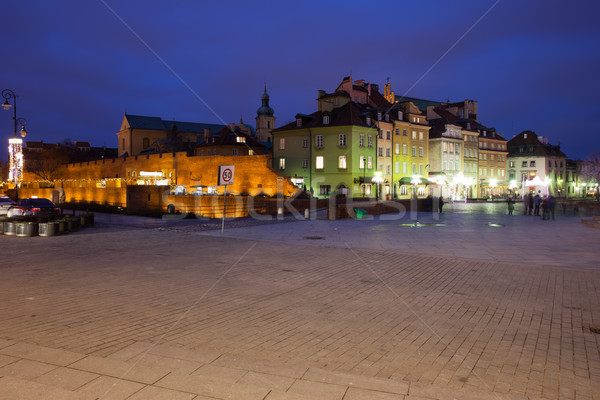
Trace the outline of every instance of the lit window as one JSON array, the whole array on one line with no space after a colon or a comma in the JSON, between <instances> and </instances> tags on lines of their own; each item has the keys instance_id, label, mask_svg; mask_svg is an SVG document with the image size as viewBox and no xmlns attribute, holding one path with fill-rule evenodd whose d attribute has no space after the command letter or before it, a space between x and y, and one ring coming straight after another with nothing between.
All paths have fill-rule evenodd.
<instances>
[{"instance_id":1,"label":"lit window","mask_svg":"<svg viewBox=\"0 0 600 400\"><path fill-rule=\"evenodd\" d=\"M382 157L383 155L383 149L384 148L380 147L378 149L378 156Z\"/></svg>"},{"instance_id":2,"label":"lit window","mask_svg":"<svg viewBox=\"0 0 600 400\"><path fill-rule=\"evenodd\" d=\"M339 155L338 167L343 169L347 168L346 161L346 157L345 155L341 155L340 157Z\"/></svg>"},{"instance_id":3,"label":"lit window","mask_svg":"<svg viewBox=\"0 0 600 400\"><path fill-rule=\"evenodd\" d=\"M423 152L423 147L419 147L419 157L422 158L423 158L424 150Z\"/></svg>"},{"instance_id":4,"label":"lit window","mask_svg":"<svg viewBox=\"0 0 600 400\"><path fill-rule=\"evenodd\" d=\"M371 148L373 147L373 139L371 135L369 135L368 138L368 147Z\"/></svg>"},{"instance_id":5,"label":"lit window","mask_svg":"<svg viewBox=\"0 0 600 400\"><path fill-rule=\"evenodd\" d=\"M401 144L397 143L395 145L395 154L398 155L400 154L400 145Z\"/></svg>"},{"instance_id":6,"label":"lit window","mask_svg":"<svg viewBox=\"0 0 600 400\"><path fill-rule=\"evenodd\" d=\"M412 165L412 172L413 176L415 174L417 174L416 164L414 162Z\"/></svg>"},{"instance_id":7,"label":"lit window","mask_svg":"<svg viewBox=\"0 0 600 400\"><path fill-rule=\"evenodd\" d=\"M246 143L246 137L242 136L237 136L236 138L236 142L241 143Z\"/></svg>"},{"instance_id":8,"label":"lit window","mask_svg":"<svg viewBox=\"0 0 600 400\"><path fill-rule=\"evenodd\" d=\"M402 164L402 172L403 174L407 174L407 164L408 163L404 162Z\"/></svg>"},{"instance_id":9,"label":"lit window","mask_svg":"<svg viewBox=\"0 0 600 400\"><path fill-rule=\"evenodd\" d=\"M281 150L285 149L285 138L280 138L280 144L279 149Z\"/></svg>"},{"instance_id":10,"label":"lit window","mask_svg":"<svg viewBox=\"0 0 600 400\"><path fill-rule=\"evenodd\" d=\"M419 132L419 140L422 141L423 141L424 135L423 137L423 132Z\"/></svg>"},{"instance_id":11,"label":"lit window","mask_svg":"<svg viewBox=\"0 0 600 400\"><path fill-rule=\"evenodd\" d=\"M372 169L373 167L373 161L372 156L368 156L368 160L367 164L368 169Z\"/></svg>"},{"instance_id":12,"label":"lit window","mask_svg":"<svg viewBox=\"0 0 600 400\"><path fill-rule=\"evenodd\" d=\"M402 147L402 153L403 155L407 155L408 154L407 151L407 144L403 144Z\"/></svg>"},{"instance_id":13,"label":"lit window","mask_svg":"<svg viewBox=\"0 0 600 400\"><path fill-rule=\"evenodd\" d=\"M251 149L248 150L248 155L254 155L254 151Z\"/></svg>"},{"instance_id":14,"label":"lit window","mask_svg":"<svg viewBox=\"0 0 600 400\"><path fill-rule=\"evenodd\" d=\"M362 133L359 137L359 147L364 147L365 145L364 140L364 136Z\"/></svg>"},{"instance_id":15,"label":"lit window","mask_svg":"<svg viewBox=\"0 0 600 400\"><path fill-rule=\"evenodd\" d=\"M323 124L327 125L328 123L329 125L329 116L323 116Z\"/></svg>"},{"instance_id":16,"label":"lit window","mask_svg":"<svg viewBox=\"0 0 600 400\"><path fill-rule=\"evenodd\" d=\"M364 169L365 167L365 158L364 156L360 156L359 163L359 167L360 169Z\"/></svg>"},{"instance_id":17,"label":"lit window","mask_svg":"<svg viewBox=\"0 0 600 400\"><path fill-rule=\"evenodd\" d=\"M416 146L412 146L412 157L416 157L417 153L417 149Z\"/></svg>"},{"instance_id":18,"label":"lit window","mask_svg":"<svg viewBox=\"0 0 600 400\"><path fill-rule=\"evenodd\" d=\"M324 167L324 156L317 156L316 159L316 169L323 169Z\"/></svg>"},{"instance_id":19,"label":"lit window","mask_svg":"<svg viewBox=\"0 0 600 400\"><path fill-rule=\"evenodd\" d=\"M415 140L417 139L417 133L416 131L412 131L412 139Z\"/></svg>"},{"instance_id":20,"label":"lit window","mask_svg":"<svg viewBox=\"0 0 600 400\"><path fill-rule=\"evenodd\" d=\"M398 174L400 173L400 163L401 162L397 161L395 163L395 173Z\"/></svg>"},{"instance_id":21,"label":"lit window","mask_svg":"<svg viewBox=\"0 0 600 400\"><path fill-rule=\"evenodd\" d=\"M284 170L285 168L285 158L280 158L279 161L279 168L280 170Z\"/></svg>"}]
</instances>

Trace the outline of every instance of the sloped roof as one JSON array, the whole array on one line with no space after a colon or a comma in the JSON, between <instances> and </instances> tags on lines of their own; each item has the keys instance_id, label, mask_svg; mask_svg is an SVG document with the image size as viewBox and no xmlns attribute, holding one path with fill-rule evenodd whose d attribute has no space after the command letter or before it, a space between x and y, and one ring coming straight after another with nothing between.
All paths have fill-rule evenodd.
<instances>
[{"instance_id":1,"label":"sloped roof","mask_svg":"<svg viewBox=\"0 0 600 400\"><path fill-rule=\"evenodd\" d=\"M294 121L272 131L272 132L276 132L310 128L333 126L342 126L355 125L368 127L366 120L367 114L370 114L365 107L353 102L349 102L343 106L326 112L318 111L309 115L299 114L296 115L302 117L303 122L301 127L298 127L296 121ZM329 124L323 124L323 117L328 115L329 119Z\"/></svg>"},{"instance_id":2,"label":"sloped roof","mask_svg":"<svg viewBox=\"0 0 600 400\"><path fill-rule=\"evenodd\" d=\"M509 155L514 157L519 156L531 155L538 156L553 156L566 158L566 155L560 150L560 146L555 146L550 144L542 143L539 139L538 135L531 131L524 131L509 141L508 144Z\"/></svg>"},{"instance_id":3,"label":"sloped roof","mask_svg":"<svg viewBox=\"0 0 600 400\"><path fill-rule=\"evenodd\" d=\"M169 121L163 120L159 117L153 117L125 114L125 118L131 128L135 129L154 130L170 130L174 124L180 133L203 133L205 128L209 128L212 132L220 131L226 125L205 123L198 123L178 121Z\"/></svg>"}]
</instances>

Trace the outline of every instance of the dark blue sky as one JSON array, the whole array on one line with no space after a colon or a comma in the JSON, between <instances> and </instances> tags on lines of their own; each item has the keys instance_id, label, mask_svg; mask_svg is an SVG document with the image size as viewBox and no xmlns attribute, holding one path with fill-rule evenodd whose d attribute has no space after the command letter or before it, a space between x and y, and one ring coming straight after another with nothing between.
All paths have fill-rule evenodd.
<instances>
[{"instance_id":1,"label":"dark blue sky","mask_svg":"<svg viewBox=\"0 0 600 400\"><path fill-rule=\"evenodd\" d=\"M466 0L417 2L393 1L305 1L292 3L284 1L236 1L206 2L183 0L171 2L151 0L65 0L52 2L36 0L2 2L3 34L0 43L0 89L10 88L18 93L18 115L27 119L28 139L56 142L66 139L89 141L95 146L117 147L116 134L125 112L193 122L238 122L241 116L252 125L266 80L278 126L290 121L296 113L316 111L317 89L332 91L345 75L383 85L388 77L396 94L442 101L478 100L480 121L487 126L494 127L508 139L526 129L547 137L571 158L585 158L592 150L600 150L600 137L596 123L600 102L600 25L597 21L600 5L595 1ZM0 140L6 143L12 132L12 112L0 110ZM7 160L6 145L0 146L0 160Z\"/></svg>"}]
</instances>

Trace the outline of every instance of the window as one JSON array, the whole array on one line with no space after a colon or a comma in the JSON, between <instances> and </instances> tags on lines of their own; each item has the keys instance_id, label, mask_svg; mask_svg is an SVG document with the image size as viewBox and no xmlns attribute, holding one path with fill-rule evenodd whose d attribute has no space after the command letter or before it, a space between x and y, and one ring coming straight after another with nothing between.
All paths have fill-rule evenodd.
<instances>
[{"instance_id":1,"label":"window","mask_svg":"<svg viewBox=\"0 0 600 400\"><path fill-rule=\"evenodd\" d=\"M280 170L284 170L285 168L285 158L280 158L279 161L279 168Z\"/></svg>"},{"instance_id":2,"label":"window","mask_svg":"<svg viewBox=\"0 0 600 400\"><path fill-rule=\"evenodd\" d=\"M339 137L339 146L346 146L346 134L340 134Z\"/></svg>"},{"instance_id":3,"label":"window","mask_svg":"<svg viewBox=\"0 0 600 400\"><path fill-rule=\"evenodd\" d=\"M402 185L400 188L400 195L407 195L408 193L408 187L406 185Z\"/></svg>"},{"instance_id":4,"label":"window","mask_svg":"<svg viewBox=\"0 0 600 400\"><path fill-rule=\"evenodd\" d=\"M413 175L417 174L416 164L414 162L412 165L412 173Z\"/></svg>"},{"instance_id":5,"label":"window","mask_svg":"<svg viewBox=\"0 0 600 400\"><path fill-rule=\"evenodd\" d=\"M494 172L493 168L490 168L490 177L493 177L494 176Z\"/></svg>"},{"instance_id":6,"label":"window","mask_svg":"<svg viewBox=\"0 0 600 400\"><path fill-rule=\"evenodd\" d=\"M442 145L442 150L443 152L447 152L448 150L448 145L447 147L448 143L447 142L443 142Z\"/></svg>"},{"instance_id":7,"label":"window","mask_svg":"<svg viewBox=\"0 0 600 400\"><path fill-rule=\"evenodd\" d=\"M359 168L361 169L365 169L365 156L360 156L359 163Z\"/></svg>"},{"instance_id":8,"label":"window","mask_svg":"<svg viewBox=\"0 0 600 400\"><path fill-rule=\"evenodd\" d=\"M361 134L359 137L359 147L363 147L365 146L364 139L364 134Z\"/></svg>"},{"instance_id":9,"label":"window","mask_svg":"<svg viewBox=\"0 0 600 400\"><path fill-rule=\"evenodd\" d=\"M304 148L308 147L308 142L309 140L307 139L303 139L302 143L302 147Z\"/></svg>"},{"instance_id":10,"label":"window","mask_svg":"<svg viewBox=\"0 0 600 400\"><path fill-rule=\"evenodd\" d=\"M343 169L347 168L346 160L346 156L344 155L340 155L339 157L338 164L338 168L342 168Z\"/></svg>"},{"instance_id":11,"label":"window","mask_svg":"<svg viewBox=\"0 0 600 400\"><path fill-rule=\"evenodd\" d=\"M401 162L397 161L395 163L395 173L398 174L400 173L400 163Z\"/></svg>"},{"instance_id":12,"label":"window","mask_svg":"<svg viewBox=\"0 0 600 400\"><path fill-rule=\"evenodd\" d=\"M316 159L316 169L323 169L324 167L324 156L317 156Z\"/></svg>"},{"instance_id":13,"label":"window","mask_svg":"<svg viewBox=\"0 0 600 400\"><path fill-rule=\"evenodd\" d=\"M407 130L405 127L403 130L403 136L407 136Z\"/></svg>"},{"instance_id":14,"label":"window","mask_svg":"<svg viewBox=\"0 0 600 400\"><path fill-rule=\"evenodd\" d=\"M535 166L535 161L530 161L530 167L535 167L536 165Z\"/></svg>"},{"instance_id":15,"label":"window","mask_svg":"<svg viewBox=\"0 0 600 400\"><path fill-rule=\"evenodd\" d=\"M242 136L236 136L236 142L241 143L246 143L246 137Z\"/></svg>"},{"instance_id":16,"label":"window","mask_svg":"<svg viewBox=\"0 0 600 400\"><path fill-rule=\"evenodd\" d=\"M377 115L377 120L378 120L380 121L382 117L382 116L381 112L378 112Z\"/></svg>"},{"instance_id":17,"label":"window","mask_svg":"<svg viewBox=\"0 0 600 400\"><path fill-rule=\"evenodd\" d=\"M386 132L386 139L389 140L391 139L391 133L388 129Z\"/></svg>"},{"instance_id":18,"label":"window","mask_svg":"<svg viewBox=\"0 0 600 400\"><path fill-rule=\"evenodd\" d=\"M422 141L423 141L424 135L423 137L423 132L419 132L419 140Z\"/></svg>"},{"instance_id":19,"label":"window","mask_svg":"<svg viewBox=\"0 0 600 400\"><path fill-rule=\"evenodd\" d=\"M371 148L373 147L373 140L372 135L369 135L368 138L368 147Z\"/></svg>"},{"instance_id":20,"label":"window","mask_svg":"<svg viewBox=\"0 0 600 400\"><path fill-rule=\"evenodd\" d=\"M366 124L369 126L371 126L371 119L370 117L366 117Z\"/></svg>"},{"instance_id":21,"label":"window","mask_svg":"<svg viewBox=\"0 0 600 400\"><path fill-rule=\"evenodd\" d=\"M302 125L302 120L303 119L299 118L296 121L296 125L297 127L301 127Z\"/></svg>"},{"instance_id":22,"label":"window","mask_svg":"<svg viewBox=\"0 0 600 400\"><path fill-rule=\"evenodd\" d=\"M233 156L237 156L238 154L238 149L232 149L232 154Z\"/></svg>"},{"instance_id":23,"label":"window","mask_svg":"<svg viewBox=\"0 0 600 400\"><path fill-rule=\"evenodd\" d=\"M412 131L412 139L415 140L417 139L417 133L416 131Z\"/></svg>"},{"instance_id":24,"label":"window","mask_svg":"<svg viewBox=\"0 0 600 400\"><path fill-rule=\"evenodd\" d=\"M483 160L487 160L487 154L483 154Z\"/></svg>"},{"instance_id":25,"label":"window","mask_svg":"<svg viewBox=\"0 0 600 400\"><path fill-rule=\"evenodd\" d=\"M122 142L122 149L125 150L125 140L123 137Z\"/></svg>"},{"instance_id":26,"label":"window","mask_svg":"<svg viewBox=\"0 0 600 400\"><path fill-rule=\"evenodd\" d=\"M423 165L421 164L419 164L419 175L423 175Z\"/></svg>"},{"instance_id":27,"label":"window","mask_svg":"<svg viewBox=\"0 0 600 400\"><path fill-rule=\"evenodd\" d=\"M395 131L395 135L399 136L400 132L399 128L396 128Z\"/></svg>"},{"instance_id":28,"label":"window","mask_svg":"<svg viewBox=\"0 0 600 400\"><path fill-rule=\"evenodd\" d=\"M527 161L523 161L522 163L522 167L527 167L528 164Z\"/></svg>"},{"instance_id":29,"label":"window","mask_svg":"<svg viewBox=\"0 0 600 400\"><path fill-rule=\"evenodd\" d=\"M322 195L329 195L331 191L331 185L320 185L319 188L319 194Z\"/></svg>"},{"instance_id":30,"label":"window","mask_svg":"<svg viewBox=\"0 0 600 400\"><path fill-rule=\"evenodd\" d=\"M402 164L402 172L403 174L407 174L407 164L408 163L404 162Z\"/></svg>"},{"instance_id":31,"label":"window","mask_svg":"<svg viewBox=\"0 0 600 400\"><path fill-rule=\"evenodd\" d=\"M401 144L397 143L395 145L395 154L398 155L400 154L400 145Z\"/></svg>"},{"instance_id":32,"label":"window","mask_svg":"<svg viewBox=\"0 0 600 400\"><path fill-rule=\"evenodd\" d=\"M550 159L548 162L548 167L552 168L550 167L552 167L552 163Z\"/></svg>"},{"instance_id":33,"label":"window","mask_svg":"<svg viewBox=\"0 0 600 400\"><path fill-rule=\"evenodd\" d=\"M318 148L322 148L323 146L323 136L321 135L317 135L316 138L316 147Z\"/></svg>"},{"instance_id":34,"label":"window","mask_svg":"<svg viewBox=\"0 0 600 400\"><path fill-rule=\"evenodd\" d=\"M302 162L302 168L308 168L308 159L303 159Z\"/></svg>"},{"instance_id":35,"label":"window","mask_svg":"<svg viewBox=\"0 0 600 400\"><path fill-rule=\"evenodd\" d=\"M424 150L423 152L423 147L419 147L419 157L422 158L423 158Z\"/></svg>"},{"instance_id":36,"label":"window","mask_svg":"<svg viewBox=\"0 0 600 400\"><path fill-rule=\"evenodd\" d=\"M150 142L149 138L144 138L143 141L142 148L144 149L148 147L149 147Z\"/></svg>"},{"instance_id":37,"label":"window","mask_svg":"<svg viewBox=\"0 0 600 400\"><path fill-rule=\"evenodd\" d=\"M416 146L412 146L412 157L416 157L417 153Z\"/></svg>"},{"instance_id":38,"label":"window","mask_svg":"<svg viewBox=\"0 0 600 400\"><path fill-rule=\"evenodd\" d=\"M509 167L512 168L516 167L515 166L515 165L514 161L510 161L509 163Z\"/></svg>"},{"instance_id":39,"label":"window","mask_svg":"<svg viewBox=\"0 0 600 400\"><path fill-rule=\"evenodd\" d=\"M378 149L378 156L382 157L383 155L383 149L384 148L380 147Z\"/></svg>"},{"instance_id":40,"label":"window","mask_svg":"<svg viewBox=\"0 0 600 400\"><path fill-rule=\"evenodd\" d=\"M407 144L403 144L402 147L402 153L403 155L407 155L408 154L407 151Z\"/></svg>"},{"instance_id":41,"label":"window","mask_svg":"<svg viewBox=\"0 0 600 400\"><path fill-rule=\"evenodd\" d=\"M329 123L329 116L323 116L323 123L324 125L328 125Z\"/></svg>"},{"instance_id":42,"label":"window","mask_svg":"<svg viewBox=\"0 0 600 400\"><path fill-rule=\"evenodd\" d=\"M389 175L391 174L391 165L389 164L387 165L386 166L386 174Z\"/></svg>"},{"instance_id":43,"label":"window","mask_svg":"<svg viewBox=\"0 0 600 400\"><path fill-rule=\"evenodd\" d=\"M368 169L372 169L373 167L373 161L372 156L368 156L368 160L367 165Z\"/></svg>"},{"instance_id":44,"label":"window","mask_svg":"<svg viewBox=\"0 0 600 400\"><path fill-rule=\"evenodd\" d=\"M281 150L285 149L285 138L280 138L280 142L279 149Z\"/></svg>"},{"instance_id":45,"label":"window","mask_svg":"<svg viewBox=\"0 0 600 400\"><path fill-rule=\"evenodd\" d=\"M386 148L386 157L390 157L391 155L391 150L390 148Z\"/></svg>"},{"instance_id":46,"label":"window","mask_svg":"<svg viewBox=\"0 0 600 400\"><path fill-rule=\"evenodd\" d=\"M494 156L492 153L490 156L490 160L494 160Z\"/></svg>"},{"instance_id":47,"label":"window","mask_svg":"<svg viewBox=\"0 0 600 400\"><path fill-rule=\"evenodd\" d=\"M383 132L382 130L378 130L378 137L379 139L383 139Z\"/></svg>"}]
</instances>

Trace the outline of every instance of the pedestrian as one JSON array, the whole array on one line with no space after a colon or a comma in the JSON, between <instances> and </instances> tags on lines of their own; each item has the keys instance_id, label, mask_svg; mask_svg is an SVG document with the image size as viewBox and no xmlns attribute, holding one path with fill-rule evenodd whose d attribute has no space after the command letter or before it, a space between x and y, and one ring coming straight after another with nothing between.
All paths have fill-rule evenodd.
<instances>
[{"instance_id":1,"label":"pedestrian","mask_svg":"<svg viewBox=\"0 0 600 400\"><path fill-rule=\"evenodd\" d=\"M528 199L528 215L532 215L532 213L534 206L534 199L532 193L530 192L527 197Z\"/></svg>"},{"instance_id":2,"label":"pedestrian","mask_svg":"<svg viewBox=\"0 0 600 400\"><path fill-rule=\"evenodd\" d=\"M514 200L510 197L508 197L507 200L508 213L509 215L513 215L514 207Z\"/></svg>"},{"instance_id":3,"label":"pedestrian","mask_svg":"<svg viewBox=\"0 0 600 400\"><path fill-rule=\"evenodd\" d=\"M442 213L443 206L444 204L443 198L444 197L440 196L439 201L439 213Z\"/></svg>"},{"instance_id":4,"label":"pedestrian","mask_svg":"<svg viewBox=\"0 0 600 400\"><path fill-rule=\"evenodd\" d=\"M540 216L540 212L541 198L539 192L533 197L534 213L535 216Z\"/></svg>"},{"instance_id":5,"label":"pedestrian","mask_svg":"<svg viewBox=\"0 0 600 400\"><path fill-rule=\"evenodd\" d=\"M544 195L541 201L542 215L542 219L544 220L549 219L548 214L548 200L546 196L547 195Z\"/></svg>"},{"instance_id":6,"label":"pedestrian","mask_svg":"<svg viewBox=\"0 0 600 400\"><path fill-rule=\"evenodd\" d=\"M554 196L550 195L548 198L548 211L549 215L548 218L550 218L551 217L553 221L555 218L555 212L556 200Z\"/></svg>"},{"instance_id":7,"label":"pedestrian","mask_svg":"<svg viewBox=\"0 0 600 400\"><path fill-rule=\"evenodd\" d=\"M528 214L529 210L529 200L528 196L523 195L523 205L524 209L523 214L526 215Z\"/></svg>"}]
</instances>

